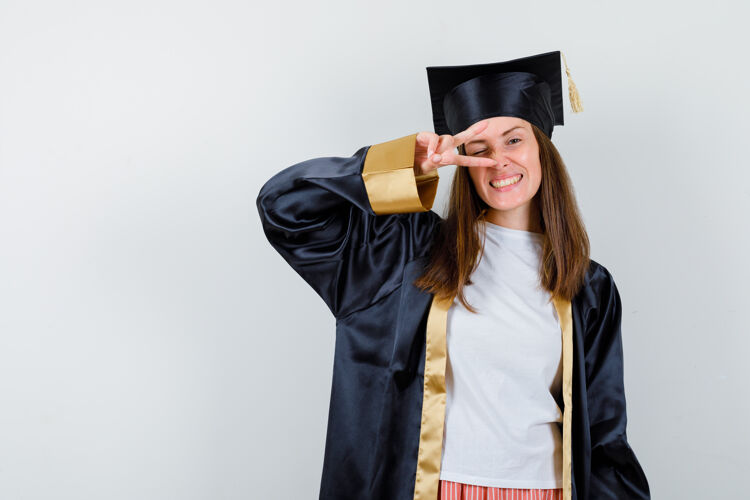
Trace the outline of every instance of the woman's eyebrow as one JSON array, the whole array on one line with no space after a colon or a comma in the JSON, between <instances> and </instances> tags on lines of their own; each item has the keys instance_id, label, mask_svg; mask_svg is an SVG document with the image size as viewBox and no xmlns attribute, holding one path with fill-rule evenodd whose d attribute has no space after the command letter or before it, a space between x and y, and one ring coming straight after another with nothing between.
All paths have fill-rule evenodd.
<instances>
[{"instance_id":1,"label":"woman's eyebrow","mask_svg":"<svg viewBox=\"0 0 750 500\"><path fill-rule=\"evenodd\" d=\"M502 133L503 137L507 135L514 130L519 128L523 129L524 128L522 125L518 125L509 129ZM475 143L484 142L486 141L483 139L479 139L471 141L470 141L465 144L468 145Z\"/></svg>"}]
</instances>

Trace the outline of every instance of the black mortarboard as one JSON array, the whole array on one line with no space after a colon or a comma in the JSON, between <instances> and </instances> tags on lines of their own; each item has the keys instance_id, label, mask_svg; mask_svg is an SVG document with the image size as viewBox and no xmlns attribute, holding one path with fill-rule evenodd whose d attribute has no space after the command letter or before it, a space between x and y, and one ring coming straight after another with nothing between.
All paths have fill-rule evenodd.
<instances>
[{"instance_id":1,"label":"black mortarboard","mask_svg":"<svg viewBox=\"0 0 750 500\"><path fill-rule=\"evenodd\" d=\"M471 65L426 67L427 72L435 131L438 135L447 134L455 135L480 120L494 116L512 116L524 119L535 125L551 138L553 126L564 124L561 78L560 51L554 51L502 62ZM570 73L565 62L571 106L574 112L580 112L583 108L575 86L570 78Z\"/></svg>"}]
</instances>

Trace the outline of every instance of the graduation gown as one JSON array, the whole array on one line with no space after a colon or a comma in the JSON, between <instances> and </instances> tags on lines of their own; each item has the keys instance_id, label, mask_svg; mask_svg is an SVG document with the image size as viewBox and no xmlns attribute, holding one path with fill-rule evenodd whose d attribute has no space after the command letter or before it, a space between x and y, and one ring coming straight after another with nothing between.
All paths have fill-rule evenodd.
<instances>
[{"instance_id":1,"label":"graduation gown","mask_svg":"<svg viewBox=\"0 0 750 500\"><path fill-rule=\"evenodd\" d=\"M443 219L431 209L439 180L437 170L416 177L413 168L416 134L360 148L350 157L320 157L301 162L279 171L261 187L256 203L265 236L287 263L315 290L336 318L335 352L326 439L319 498L327 500L437 500L445 413L446 320L452 300L441 301L412 285L425 269L430 243ZM561 328L563 374L562 465L564 500L650 499L648 480L627 440L621 331L621 301L613 278L605 267L591 259L584 286L572 301L553 298Z\"/></svg>"}]
</instances>

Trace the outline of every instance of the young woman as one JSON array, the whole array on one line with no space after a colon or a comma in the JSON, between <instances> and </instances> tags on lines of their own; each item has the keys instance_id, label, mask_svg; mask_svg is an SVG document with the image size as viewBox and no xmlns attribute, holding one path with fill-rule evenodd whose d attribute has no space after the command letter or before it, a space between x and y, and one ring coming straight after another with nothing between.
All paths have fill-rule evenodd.
<instances>
[{"instance_id":1,"label":"young woman","mask_svg":"<svg viewBox=\"0 0 750 500\"><path fill-rule=\"evenodd\" d=\"M320 494L320 499L378 499L447 500L471 498L650 499L647 478L627 440L621 331L621 302L613 277L604 266L589 258L589 244L564 164L550 138L554 124L562 124L559 51L501 63L460 67L428 68L436 132L422 132L358 149L351 157L314 158L281 170L263 185L256 202L267 240L305 281L317 292L337 319L332 390ZM457 164L445 220L431 210L439 180L438 168Z\"/></svg>"}]
</instances>

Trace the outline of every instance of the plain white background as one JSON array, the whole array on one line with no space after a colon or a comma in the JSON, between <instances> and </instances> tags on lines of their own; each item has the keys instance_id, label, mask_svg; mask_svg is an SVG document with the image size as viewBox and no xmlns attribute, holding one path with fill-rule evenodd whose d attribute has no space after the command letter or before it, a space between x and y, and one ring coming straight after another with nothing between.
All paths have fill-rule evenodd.
<instances>
[{"instance_id":1,"label":"plain white background","mask_svg":"<svg viewBox=\"0 0 750 500\"><path fill-rule=\"evenodd\" d=\"M628 438L648 477L654 499L729 498L744 490L748 460L748 312L750 176L743 142L748 138L747 8L740 2L566 2L372 2L18 1L0 0L0 499L181 499L318 498L332 370L335 321L321 300L275 252L262 235L255 199L262 184L281 168L318 156L349 156L361 147L432 128L425 66L493 62L562 49L584 103L584 113L572 114L566 101L566 122L552 136L568 166L592 243L592 257L612 271L622 296ZM435 210L441 214L454 167L443 167Z\"/></svg>"}]
</instances>

